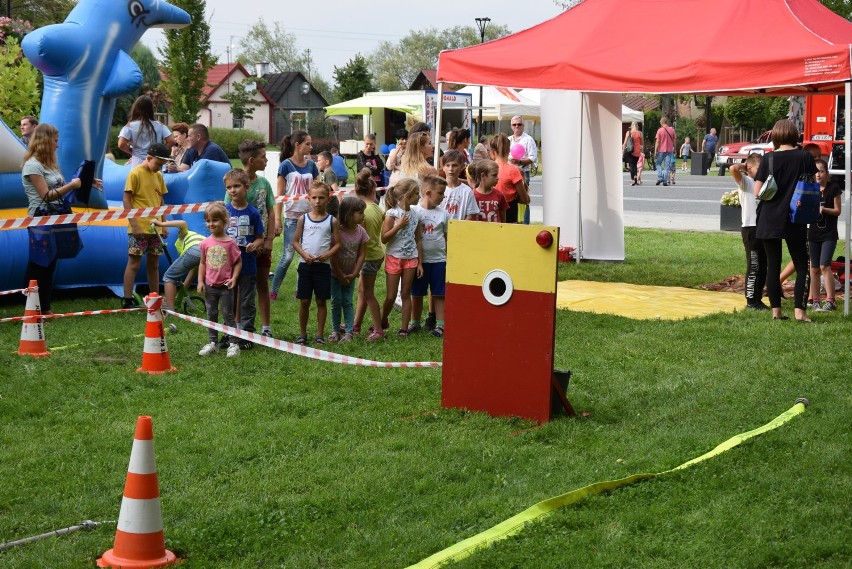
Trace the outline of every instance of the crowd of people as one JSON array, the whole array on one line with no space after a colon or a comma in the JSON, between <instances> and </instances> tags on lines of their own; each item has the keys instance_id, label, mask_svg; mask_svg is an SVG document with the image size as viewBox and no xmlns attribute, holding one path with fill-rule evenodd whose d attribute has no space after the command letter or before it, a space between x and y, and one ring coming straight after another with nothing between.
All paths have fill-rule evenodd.
<instances>
[{"instance_id":1,"label":"crowd of people","mask_svg":"<svg viewBox=\"0 0 852 569\"><path fill-rule=\"evenodd\" d=\"M316 306L316 330L312 343L349 342L360 332L368 312L372 325L364 331L367 341L385 339L397 298L401 304L399 338L424 329L437 337L443 336L447 235L450 219L489 222L519 222L518 205L529 203L528 174L538 155L534 140L524 134L520 116L512 120L514 143L524 146L523 158L515 150L510 158L510 136L500 133L485 141L488 157L469 157L470 134L467 129L455 129L448 134L448 146L435 166L432 136L423 122L399 132L397 146L386 162L376 151L376 136L368 134L358 155L354 196L337 198L338 181L331 152L320 152L314 161L311 135L297 130L282 140L276 188L262 175L267 165L266 144L248 139L238 146L242 168L231 169L224 177L222 202L213 203L203 212L208 236L190 231L185 221L138 217L128 218L128 239L122 307L132 307L136 275L144 263L149 291L159 291L159 263L170 228L178 231L176 246L179 256L164 273L164 308L173 310L179 289L197 281L197 291L204 294L208 319L254 333L256 315L259 310L262 335L271 337L271 308L282 297L281 287L292 262L297 260L296 298L299 302L298 344L307 344L311 308ZM168 191L162 173L185 171L202 158L231 163L221 148L211 141L205 125L178 123L169 128L154 120L150 98L142 95L133 106L130 121L119 133L118 146L132 156L123 195L123 207L132 209L161 206ZM43 203L62 200L82 183L78 177L66 183L55 160L59 134L52 125L41 124L26 133L31 137L22 176L32 216ZM32 252L25 278L39 280L43 311L50 313L56 259L35 259ZM212 331L198 354L206 356L224 349L231 358L254 344ZM384 265L386 295L381 303L375 294L375 285ZM273 242L278 235L283 237L282 255L273 269ZM387 190L380 192L386 168L394 178ZM331 303L330 334L326 334L329 299ZM286 205L276 201L275 196L287 197Z\"/></svg>"}]
</instances>

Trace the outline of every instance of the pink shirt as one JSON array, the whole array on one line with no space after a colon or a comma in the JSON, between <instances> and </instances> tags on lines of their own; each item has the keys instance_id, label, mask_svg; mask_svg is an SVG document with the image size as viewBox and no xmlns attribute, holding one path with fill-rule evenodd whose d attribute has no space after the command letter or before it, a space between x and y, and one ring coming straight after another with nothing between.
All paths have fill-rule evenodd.
<instances>
[{"instance_id":1,"label":"pink shirt","mask_svg":"<svg viewBox=\"0 0 852 569\"><path fill-rule=\"evenodd\" d=\"M202 257L206 263L204 281L207 286L221 286L232 277L234 264L240 257L240 251L234 239L229 237L221 240L209 235L199 245Z\"/></svg>"},{"instance_id":2,"label":"pink shirt","mask_svg":"<svg viewBox=\"0 0 852 569\"><path fill-rule=\"evenodd\" d=\"M341 241L341 247L338 251L337 256L337 262L341 271L345 275L351 271L357 261L360 245L369 241L369 237L365 229L360 225L356 225L355 231L349 232L342 225L339 229L339 233Z\"/></svg>"},{"instance_id":3,"label":"pink shirt","mask_svg":"<svg viewBox=\"0 0 852 569\"><path fill-rule=\"evenodd\" d=\"M657 152L673 152L674 150L675 140L676 134L674 129L667 125L659 128L656 134L657 146Z\"/></svg>"}]
</instances>

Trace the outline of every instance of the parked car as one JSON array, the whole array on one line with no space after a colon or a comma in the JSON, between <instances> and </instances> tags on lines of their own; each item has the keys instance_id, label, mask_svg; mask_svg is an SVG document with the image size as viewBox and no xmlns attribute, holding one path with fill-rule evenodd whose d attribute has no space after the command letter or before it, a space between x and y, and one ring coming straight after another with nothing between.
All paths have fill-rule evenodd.
<instances>
[{"instance_id":1,"label":"parked car","mask_svg":"<svg viewBox=\"0 0 852 569\"><path fill-rule=\"evenodd\" d=\"M718 174L723 175L725 169L736 163L744 162L748 155L755 152L762 154L773 149L771 141L771 131L766 131L755 141L751 142L731 143L723 145L719 148L715 158L716 162L720 169Z\"/></svg>"}]
</instances>

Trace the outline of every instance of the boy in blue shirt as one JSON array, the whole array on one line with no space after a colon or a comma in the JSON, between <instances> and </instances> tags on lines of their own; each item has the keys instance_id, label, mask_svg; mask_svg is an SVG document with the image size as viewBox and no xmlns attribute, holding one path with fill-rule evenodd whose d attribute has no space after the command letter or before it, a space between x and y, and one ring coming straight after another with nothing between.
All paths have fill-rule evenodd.
<instances>
[{"instance_id":1,"label":"boy in blue shirt","mask_svg":"<svg viewBox=\"0 0 852 569\"><path fill-rule=\"evenodd\" d=\"M241 252L242 267L236 289L240 310L240 320L239 327L244 331L255 332L257 264L257 255L262 249L264 242L264 225L259 211L246 200L249 187L249 177L243 169L233 169L224 175L224 183L230 202L225 206L229 215L227 234L235 239ZM248 341L241 341L239 345L241 350L251 349L254 345Z\"/></svg>"}]
</instances>

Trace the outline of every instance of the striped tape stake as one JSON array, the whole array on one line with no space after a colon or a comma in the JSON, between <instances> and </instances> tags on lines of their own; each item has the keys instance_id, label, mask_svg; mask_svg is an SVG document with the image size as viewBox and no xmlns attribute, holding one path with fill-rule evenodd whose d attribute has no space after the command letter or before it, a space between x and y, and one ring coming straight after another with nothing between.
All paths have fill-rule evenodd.
<instances>
[{"instance_id":1,"label":"striped tape stake","mask_svg":"<svg viewBox=\"0 0 852 569\"><path fill-rule=\"evenodd\" d=\"M793 407L766 424L756 429L736 435L704 454L669 470L653 474L649 473L632 475L626 478L595 483L540 502L512 517L476 535L460 542L408 567L408 569L434 569L447 562L460 560L470 556L476 551L520 532L526 524L546 516L558 509L578 502L583 499L638 482L669 474L687 468L725 452L752 438L778 428L803 412L809 403L805 398L799 398Z\"/></svg>"},{"instance_id":2,"label":"striped tape stake","mask_svg":"<svg viewBox=\"0 0 852 569\"><path fill-rule=\"evenodd\" d=\"M121 313L141 311L146 309L137 307L136 308L101 310L94 310L57 314L41 315L41 319L45 320L50 319L64 318L68 317L97 315ZM0 323L25 320L28 316L17 316L0 319Z\"/></svg>"},{"instance_id":3,"label":"striped tape stake","mask_svg":"<svg viewBox=\"0 0 852 569\"><path fill-rule=\"evenodd\" d=\"M65 223L90 223L142 217L157 217L167 215L203 212L209 204L222 202L202 202L197 203L133 209L107 210L38 217L28 217L0 220L0 230L20 229L37 226L46 226ZM308 199L308 194L293 196L279 196L275 198L277 203L282 203ZM354 190L340 190L332 193L335 197L355 193Z\"/></svg>"},{"instance_id":4,"label":"striped tape stake","mask_svg":"<svg viewBox=\"0 0 852 569\"><path fill-rule=\"evenodd\" d=\"M213 329L217 331L277 350L314 359L335 363L370 367L391 368L417 368L438 367L442 366L442 362L379 362L325 351L268 337L212 322L207 320L179 313L167 309L163 312L189 322Z\"/></svg>"},{"instance_id":5,"label":"striped tape stake","mask_svg":"<svg viewBox=\"0 0 852 569\"><path fill-rule=\"evenodd\" d=\"M98 567L144 568L164 566L173 563L177 560L175 554L165 549L165 545L157 471L154 452L152 419L148 416L139 416L137 422L113 548L107 551L97 561Z\"/></svg>"}]
</instances>

